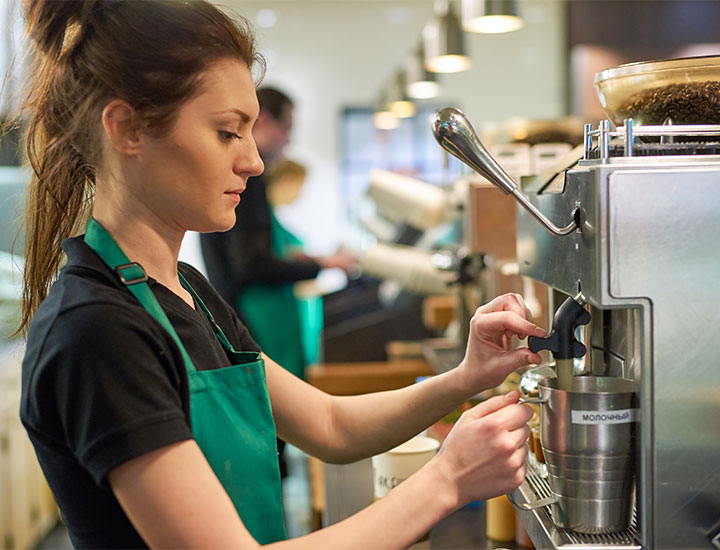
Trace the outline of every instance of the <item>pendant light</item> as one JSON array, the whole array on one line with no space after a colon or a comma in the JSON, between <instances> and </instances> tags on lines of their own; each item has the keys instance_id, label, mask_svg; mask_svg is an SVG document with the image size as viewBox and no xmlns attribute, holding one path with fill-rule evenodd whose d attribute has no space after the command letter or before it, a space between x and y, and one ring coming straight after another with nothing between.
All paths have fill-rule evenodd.
<instances>
[{"instance_id":1,"label":"pendant light","mask_svg":"<svg viewBox=\"0 0 720 550\"><path fill-rule=\"evenodd\" d=\"M462 26L467 31L481 33L501 33L514 31L520 29L523 25L523 21L519 16L517 0L462 0Z\"/></svg>"},{"instance_id":2,"label":"pendant light","mask_svg":"<svg viewBox=\"0 0 720 550\"><path fill-rule=\"evenodd\" d=\"M399 118L409 118L415 115L415 106L406 93L406 78L404 70L399 70L390 84L388 95L389 107L392 114Z\"/></svg>"},{"instance_id":3,"label":"pendant light","mask_svg":"<svg viewBox=\"0 0 720 550\"><path fill-rule=\"evenodd\" d=\"M460 72L466 70L470 67L470 60L466 53L463 31L458 18L455 12L452 0L436 0L434 8L435 16L423 29L423 42L425 50L425 66L430 72L449 73Z\"/></svg>"},{"instance_id":4,"label":"pendant light","mask_svg":"<svg viewBox=\"0 0 720 550\"><path fill-rule=\"evenodd\" d=\"M384 89L381 93L376 105L373 115L373 124L377 129L386 130L391 130L397 128L400 123L399 119L394 115L390 109L387 94L387 93Z\"/></svg>"},{"instance_id":5,"label":"pendant light","mask_svg":"<svg viewBox=\"0 0 720 550\"><path fill-rule=\"evenodd\" d=\"M422 42L418 47L407 59L405 68L406 78L406 92L409 97L415 99L427 99L439 96L440 92L440 87L436 75L425 68L424 61L424 50Z\"/></svg>"}]
</instances>

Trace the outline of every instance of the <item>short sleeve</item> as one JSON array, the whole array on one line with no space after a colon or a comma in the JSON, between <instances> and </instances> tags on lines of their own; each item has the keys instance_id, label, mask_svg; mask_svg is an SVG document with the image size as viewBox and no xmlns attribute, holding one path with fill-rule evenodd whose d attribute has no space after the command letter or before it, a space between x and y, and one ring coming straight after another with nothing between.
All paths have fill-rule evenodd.
<instances>
[{"instance_id":1,"label":"short sleeve","mask_svg":"<svg viewBox=\"0 0 720 550\"><path fill-rule=\"evenodd\" d=\"M161 327L154 328L143 310L108 304L78 306L58 316L48 332L44 341L40 364L36 365L30 387L35 399L36 415L30 410L26 415L32 425L33 417L46 422L57 422L54 426L31 426L47 433L63 434L69 448L81 465L88 470L96 482L101 485L105 483L108 473L121 464L167 445L192 438L189 422L189 407L183 407L183 393L187 394L187 378L182 377L177 367L178 351L167 341L169 335L162 334Z\"/></svg>"},{"instance_id":2,"label":"short sleeve","mask_svg":"<svg viewBox=\"0 0 720 550\"><path fill-rule=\"evenodd\" d=\"M253 351L260 352L262 351L258 343L254 339L250 333L249 329L246 327L234 312L230 311L234 323L236 328L240 347L237 349L245 351Z\"/></svg>"}]
</instances>

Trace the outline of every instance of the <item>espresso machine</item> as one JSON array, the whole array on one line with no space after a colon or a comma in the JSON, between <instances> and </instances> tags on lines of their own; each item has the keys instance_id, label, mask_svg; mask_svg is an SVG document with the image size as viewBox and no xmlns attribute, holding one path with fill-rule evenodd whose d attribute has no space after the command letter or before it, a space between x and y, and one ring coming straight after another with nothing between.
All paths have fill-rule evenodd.
<instances>
[{"instance_id":1,"label":"espresso machine","mask_svg":"<svg viewBox=\"0 0 720 550\"><path fill-rule=\"evenodd\" d=\"M596 85L611 120L585 126L584 143L568 166L518 186L484 148L466 117L457 109L445 108L434 117L433 130L440 145L517 200L517 253L521 273L549 286L549 311L572 299L589 314L589 323L573 325L574 337L585 348L556 364L570 367L573 380L615 379L631 386L632 404L628 412L633 431L614 432L585 431L584 439L632 439L632 460L624 463L631 489L617 506L625 506L628 520L622 529L603 529L604 515L576 527L561 516L556 485L564 481L555 469L555 488L548 483L548 468L532 460L526 480L512 496L525 527L537 548L668 549L720 548L720 322L720 126L720 106L703 120L688 118L686 107L670 114L638 101L653 91L665 101L683 83L697 81L701 87L720 79L720 57L637 64L610 69L596 76ZM566 428L564 418L542 425L549 440ZM603 476L607 468L598 462L598 473Z\"/></svg>"}]
</instances>

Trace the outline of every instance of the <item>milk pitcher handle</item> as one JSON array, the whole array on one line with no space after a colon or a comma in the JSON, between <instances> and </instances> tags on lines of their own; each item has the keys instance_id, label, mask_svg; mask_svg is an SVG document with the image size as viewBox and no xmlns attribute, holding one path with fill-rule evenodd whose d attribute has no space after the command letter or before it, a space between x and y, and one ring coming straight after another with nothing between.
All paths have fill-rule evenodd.
<instances>
[{"instance_id":1,"label":"milk pitcher handle","mask_svg":"<svg viewBox=\"0 0 720 550\"><path fill-rule=\"evenodd\" d=\"M554 495L550 497L545 498L534 501L530 501L523 503L517 502L515 495L520 490L517 490L513 493L508 493L507 496L510 502L517 508L521 510L528 511L547 506L558 502L558 498Z\"/></svg>"},{"instance_id":2,"label":"milk pitcher handle","mask_svg":"<svg viewBox=\"0 0 720 550\"><path fill-rule=\"evenodd\" d=\"M546 403L547 399L543 397L533 397L521 396L518 402L521 404L539 404Z\"/></svg>"}]
</instances>

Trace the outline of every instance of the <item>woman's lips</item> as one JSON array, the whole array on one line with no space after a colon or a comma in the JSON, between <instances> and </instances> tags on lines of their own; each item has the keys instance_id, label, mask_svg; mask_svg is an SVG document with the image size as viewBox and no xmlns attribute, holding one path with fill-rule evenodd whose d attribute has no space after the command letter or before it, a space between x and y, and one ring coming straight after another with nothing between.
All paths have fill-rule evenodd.
<instances>
[{"instance_id":1,"label":"woman's lips","mask_svg":"<svg viewBox=\"0 0 720 550\"><path fill-rule=\"evenodd\" d=\"M240 190L236 190L225 192L225 195L229 197L235 202L240 202L240 196L244 190L245 189L238 189Z\"/></svg>"}]
</instances>

